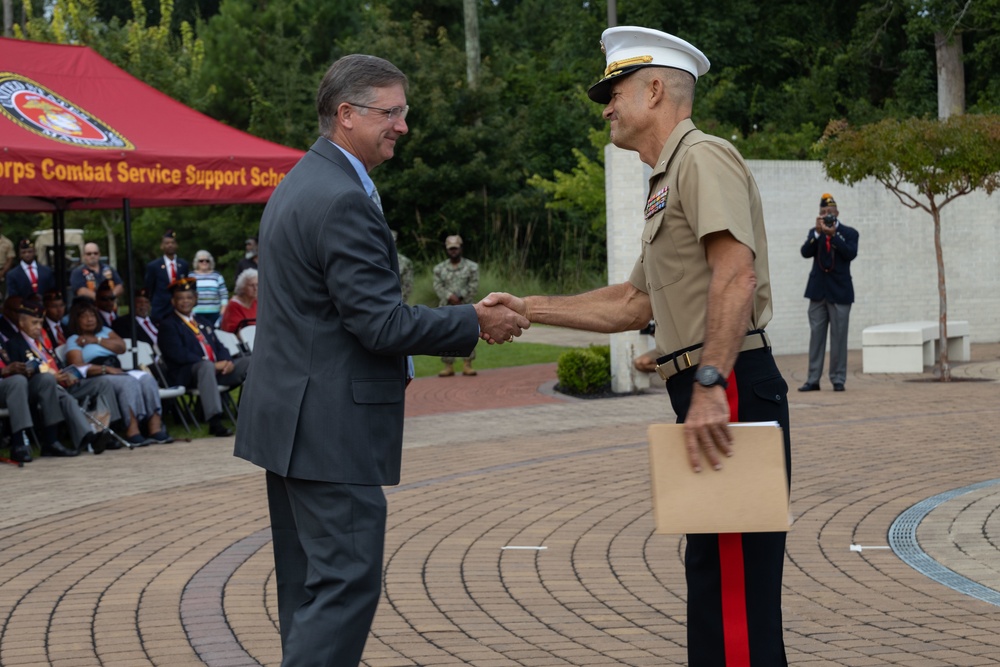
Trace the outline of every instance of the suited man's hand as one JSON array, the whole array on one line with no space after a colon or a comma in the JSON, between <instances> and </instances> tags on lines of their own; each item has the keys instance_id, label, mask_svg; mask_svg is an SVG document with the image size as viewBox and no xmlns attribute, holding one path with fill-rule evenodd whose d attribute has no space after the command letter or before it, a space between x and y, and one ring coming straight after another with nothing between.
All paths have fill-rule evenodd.
<instances>
[{"instance_id":1,"label":"suited man's hand","mask_svg":"<svg viewBox=\"0 0 1000 667\"><path fill-rule=\"evenodd\" d=\"M215 362L215 369L220 373L224 375L228 374L234 370L234 364L228 360Z\"/></svg>"},{"instance_id":2,"label":"suited man's hand","mask_svg":"<svg viewBox=\"0 0 1000 667\"><path fill-rule=\"evenodd\" d=\"M26 363L19 361L11 362L0 372L1 377L7 377L11 375L22 375L26 376L28 375Z\"/></svg>"},{"instance_id":3,"label":"suited man's hand","mask_svg":"<svg viewBox=\"0 0 1000 667\"><path fill-rule=\"evenodd\" d=\"M521 314L496 300L489 302L485 299L474 305L479 322L481 338L491 344L509 342L516 336L520 336L523 330L529 328L530 322Z\"/></svg>"},{"instance_id":4,"label":"suited man's hand","mask_svg":"<svg viewBox=\"0 0 1000 667\"><path fill-rule=\"evenodd\" d=\"M57 382L60 386L65 387L73 386L79 383L79 379L73 375L65 371L59 371L56 375Z\"/></svg>"},{"instance_id":5,"label":"suited man's hand","mask_svg":"<svg viewBox=\"0 0 1000 667\"><path fill-rule=\"evenodd\" d=\"M530 326L530 317L527 306L524 300L508 293L499 293L495 292L490 294L481 301L481 304L492 307L499 305L504 306L522 315L528 320ZM491 344L504 342L505 339L495 340L482 332L481 338Z\"/></svg>"}]
</instances>

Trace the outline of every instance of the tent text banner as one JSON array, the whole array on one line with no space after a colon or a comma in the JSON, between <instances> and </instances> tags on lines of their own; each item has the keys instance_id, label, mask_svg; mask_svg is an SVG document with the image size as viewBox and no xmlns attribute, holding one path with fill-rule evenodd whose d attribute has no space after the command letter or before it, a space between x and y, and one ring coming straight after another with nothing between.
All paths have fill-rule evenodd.
<instances>
[{"instance_id":1,"label":"tent text banner","mask_svg":"<svg viewBox=\"0 0 1000 667\"><path fill-rule=\"evenodd\" d=\"M197 164L180 162L175 165L159 163L147 165L126 159L102 159L75 161L62 161L51 158L19 160L4 154L0 159L0 191L18 190L23 196L50 197L92 198L101 195L105 184L119 184L123 196L139 198L151 196L180 199L197 199L203 196L213 199L216 193L232 198L255 199L259 197L256 191L262 188L271 190L284 178L286 171L277 171L273 167L230 161L213 166L202 162ZM157 188L158 192L150 192L150 186Z\"/></svg>"},{"instance_id":2,"label":"tent text banner","mask_svg":"<svg viewBox=\"0 0 1000 667\"><path fill-rule=\"evenodd\" d=\"M272 143L217 122L141 82L86 47L48 44L0 38L0 210L46 211L60 209L120 208L127 199L133 208L266 202L274 189L301 157L301 151Z\"/></svg>"}]
</instances>

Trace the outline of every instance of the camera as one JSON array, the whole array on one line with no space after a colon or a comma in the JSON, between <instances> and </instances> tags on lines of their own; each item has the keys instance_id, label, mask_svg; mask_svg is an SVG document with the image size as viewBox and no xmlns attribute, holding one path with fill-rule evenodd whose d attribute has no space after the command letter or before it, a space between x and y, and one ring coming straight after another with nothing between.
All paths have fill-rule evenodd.
<instances>
[{"instance_id":1,"label":"camera","mask_svg":"<svg viewBox=\"0 0 1000 667\"><path fill-rule=\"evenodd\" d=\"M836 215L829 214L825 214L822 219L825 226L829 227L833 227L837 219Z\"/></svg>"}]
</instances>

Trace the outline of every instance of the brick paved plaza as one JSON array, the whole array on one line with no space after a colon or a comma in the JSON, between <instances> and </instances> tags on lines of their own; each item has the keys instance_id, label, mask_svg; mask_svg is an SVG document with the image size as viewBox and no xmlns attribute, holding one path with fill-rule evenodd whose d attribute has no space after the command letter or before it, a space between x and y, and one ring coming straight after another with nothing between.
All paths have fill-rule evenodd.
<instances>
[{"instance_id":1,"label":"brick paved plaza","mask_svg":"<svg viewBox=\"0 0 1000 667\"><path fill-rule=\"evenodd\" d=\"M685 665L685 598L680 537L653 535L644 431L651 421L673 421L665 391L591 402L553 396L554 365L479 372L479 377L419 379L409 388L403 482L387 491L390 510L384 595L364 657L368 667L436 666ZM271 550L262 472L231 456L232 438L205 440L69 459L41 459L20 469L0 465L5 510L0 522L0 666L279 665ZM784 604L786 640L792 665L974 666L1000 664L1000 607L946 586L908 566L888 545L888 528L906 509L933 496L1000 478L1000 345L974 345L972 362L956 367L955 377L974 380L941 385L919 376L861 374L859 351L852 351L847 392L797 393L807 366L803 355L778 357L791 391L794 526L788 541ZM927 559L983 592L1000 592L1000 485L987 484L933 504L914 530Z\"/></svg>"}]
</instances>

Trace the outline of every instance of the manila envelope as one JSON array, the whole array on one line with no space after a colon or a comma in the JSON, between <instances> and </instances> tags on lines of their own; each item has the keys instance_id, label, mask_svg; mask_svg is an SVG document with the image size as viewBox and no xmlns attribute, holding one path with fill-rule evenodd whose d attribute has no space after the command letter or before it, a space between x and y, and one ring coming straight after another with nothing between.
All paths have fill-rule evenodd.
<instances>
[{"instance_id":1,"label":"manila envelope","mask_svg":"<svg viewBox=\"0 0 1000 667\"><path fill-rule=\"evenodd\" d=\"M690 468L685 447L683 424L652 424L648 431L652 480L653 507L657 534L770 532L787 532L790 524L789 496L786 478L782 430L775 422L730 424L733 441L733 456L722 460L723 470L715 471L705 462L700 473L696 473Z\"/></svg>"}]
</instances>

